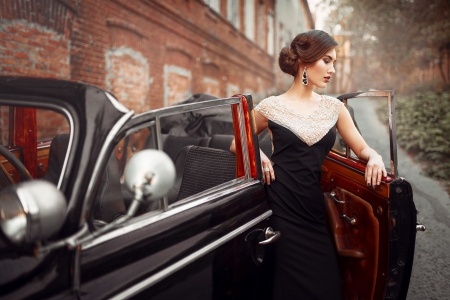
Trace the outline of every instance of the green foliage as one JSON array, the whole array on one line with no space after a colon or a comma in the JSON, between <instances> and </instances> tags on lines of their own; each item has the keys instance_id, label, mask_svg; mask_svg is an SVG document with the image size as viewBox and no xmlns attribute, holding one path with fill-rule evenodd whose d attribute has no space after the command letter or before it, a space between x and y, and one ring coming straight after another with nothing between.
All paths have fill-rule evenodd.
<instances>
[{"instance_id":1,"label":"green foliage","mask_svg":"<svg viewBox=\"0 0 450 300\"><path fill-rule=\"evenodd\" d=\"M424 92L405 97L396 98L396 110L397 140L399 145L409 153L413 154L415 159L425 163L426 167L424 170L425 174L431 177L442 180L450 180L450 92L439 93L429 92ZM387 123L387 114L385 105L379 108L379 114L383 122Z\"/></svg>"}]
</instances>

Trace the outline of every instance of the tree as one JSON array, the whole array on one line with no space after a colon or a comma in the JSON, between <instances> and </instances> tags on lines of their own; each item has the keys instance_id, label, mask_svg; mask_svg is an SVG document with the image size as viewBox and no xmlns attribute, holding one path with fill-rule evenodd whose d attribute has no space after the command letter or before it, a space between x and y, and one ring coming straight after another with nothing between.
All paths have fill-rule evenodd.
<instances>
[{"instance_id":1,"label":"tree","mask_svg":"<svg viewBox=\"0 0 450 300\"><path fill-rule=\"evenodd\" d=\"M437 62L444 85L449 85L449 72L448 68L450 44L450 1L443 0L327 0L328 4L335 8L329 16L330 27L334 32L337 28L341 34L349 35L352 44L353 72L353 81L357 89L364 89L371 88L380 89L413 90L417 85L419 71Z\"/></svg>"}]
</instances>

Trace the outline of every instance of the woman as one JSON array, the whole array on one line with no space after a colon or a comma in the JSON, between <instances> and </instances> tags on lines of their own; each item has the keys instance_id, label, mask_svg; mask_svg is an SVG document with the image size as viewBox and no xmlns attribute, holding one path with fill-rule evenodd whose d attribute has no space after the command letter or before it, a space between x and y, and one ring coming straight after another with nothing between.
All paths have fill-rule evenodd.
<instances>
[{"instance_id":1,"label":"woman","mask_svg":"<svg viewBox=\"0 0 450 300\"><path fill-rule=\"evenodd\" d=\"M261 150L261 159L269 205L273 212L271 219L273 227L282 233L280 238L275 244L274 299L342 299L341 282L334 250L325 222L324 205L324 197L320 186L321 168L324 159L334 144L337 128L343 139L358 157L367 161L365 176L368 187L379 185L382 177L386 172L381 156L367 145L355 127L349 112L339 100L332 97L320 95L313 91L313 87L325 88L335 71L334 66L336 59L336 41L328 34L319 30L312 30L296 36L289 47L283 48L279 56L279 64L282 71L295 77L290 89L283 94L264 99L255 108L255 117L258 134L268 127L271 133L273 146L272 163ZM234 141L230 150L235 153Z\"/></svg>"}]
</instances>

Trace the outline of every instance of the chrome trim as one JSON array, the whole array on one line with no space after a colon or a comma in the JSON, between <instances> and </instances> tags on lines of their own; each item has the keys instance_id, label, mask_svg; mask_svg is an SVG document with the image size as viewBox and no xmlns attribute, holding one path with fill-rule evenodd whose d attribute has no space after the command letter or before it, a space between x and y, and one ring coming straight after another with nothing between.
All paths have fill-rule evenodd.
<instances>
[{"instance_id":1,"label":"chrome trim","mask_svg":"<svg viewBox=\"0 0 450 300\"><path fill-rule=\"evenodd\" d=\"M106 95L108 99L117 110L123 113L126 113L130 111L127 107L118 101L111 93L107 92L105 92Z\"/></svg>"},{"instance_id":2,"label":"chrome trim","mask_svg":"<svg viewBox=\"0 0 450 300\"><path fill-rule=\"evenodd\" d=\"M389 120L389 128L390 148L390 152L391 160L390 158L391 169L391 173L393 173L394 177L394 178L398 178L399 174L398 173L397 164L398 166L397 151L397 146L396 125L395 110L394 91L391 91L388 97Z\"/></svg>"},{"instance_id":3,"label":"chrome trim","mask_svg":"<svg viewBox=\"0 0 450 300\"><path fill-rule=\"evenodd\" d=\"M392 91L381 90L379 91L374 91L364 92L360 94L353 98L370 97L388 97L388 96Z\"/></svg>"},{"instance_id":4,"label":"chrome trim","mask_svg":"<svg viewBox=\"0 0 450 300\"><path fill-rule=\"evenodd\" d=\"M134 115L134 111L132 110L123 115L115 124L108 134L104 143L101 149L92 173L90 181L87 189L85 194L84 203L80 220L80 224L84 224L85 213L90 206L90 205L93 200L90 200L94 187L94 180L99 177L100 171L100 165L104 159L108 159L107 153L107 149L110 145L116 135L126 122Z\"/></svg>"},{"instance_id":5,"label":"chrome trim","mask_svg":"<svg viewBox=\"0 0 450 300\"><path fill-rule=\"evenodd\" d=\"M345 214L341 214L340 213L339 218L343 218L347 220L348 221L350 225L355 226L357 221L356 220L355 218L351 218Z\"/></svg>"},{"instance_id":6,"label":"chrome trim","mask_svg":"<svg viewBox=\"0 0 450 300\"><path fill-rule=\"evenodd\" d=\"M50 144L41 145L43 144L37 146L37 148L38 150L48 148L50 147ZM37 143L41 143L43 142L39 142Z\"/></svg>"},{"instance_id":7,"label":"chrome trim","mask_svg":"<svg viewBox=\"0 0 450 300\"><path fill-rule=\"evenodd\" d=\"M419 222L416 222L416 231L426 231L426 226Z\"/></svg>"},{"instance_id":8,"label":"chrome trim","mask_svg":"<svg viewBox=\"0 0 450 300\"><path fill-rule=\"evenodd\" d=\"M249 159L249 155L247 145L248 145L245 125L245 121L243 107L242 103L240 103L239 106L238 115L240 131L241 143L242 152L243 156L242 158L244 161L244 168L246 177L249 178L251 177L250 170Z\"/></svg>"},{"instance_id":9,"label":"chrome trim","mask_svg":"<svg viewBox=\"0 0 450 300\"><path fill-rule=\"evenodd\" d=\"M241 190L256 184L260 184L260 181L256 180L249 181L236 182L233 186L223 188L220 192L215 189L208 195L196 200L192 200L187 203L182 203L169 207L172 209L150 216L147 214L135 218L129 223L120 228L105 234L93 240L81 245L82 250L86 250L134 231L172 216L208 202L212 200Z\"/></svg>"},{"instance_id":10,"label":"chrome trim","mask_svg":"<svg viewBox=\"0 0 450 300\"><path fill-rule=\"evenodd\" d=\"M272 215L272 211L270 209L258 217L243 225L236 229L210 244L200 249L175 263L161 271L136 284L115 296L111 298L112 300L127 299L135 295L141 291L154 285L184 267L212 251L251 228Z\"/></svg>"},{"instance_id":11,"label":"chrome trim","mask_svg":"<svg viewBox=\"0 0 450 300\"><path fill-rule=\"evenodd\" d=\"M281 235L280 231L274 231L271 227L267 227L265 231L265 236L266 240L262 241L259 242L260 245L264 245L272 243L278 240L281 236Z\"/></svg>"},{"instance_id":12,"label":"chrome trim","mask_svg":"<svg viewBox=\"0 0 450 300\"><path fill-rule=\"evenodd\" d=\"M346 202L344 201L338 200L336 197L336 195L334 191L331 191L333 192L329 192L331 193L329 194L334 201L339 204L343 204Z\"/></svg>"},{"instance_id":13,"label":"chrome trim","mask_svg":"<svg viewBox=\"0 0 450 300\"><path fill-rule=\"evenodd\" d=\"M161 126L160 119L161 118L157 117L155 119L155 129L157 134L156 135L156 147L157 149L162 151L163 149L163 145L161 135Z\"/></svg>"},{"instance_id":14,"label":"chrome trim","mask_svg":"<svg viewBox=\"0 0 450 300\"><path fill-rule=\"evenodd\" d=\"M69 157L72 147L74 136L74 123L72 117L66 109L62 108L63 112L65 113L67 117L69 122L70 130L68 146L66 155L64 161L61 171L59 181L58 179L57 189L61 190L62 183L67 166Z\"/></svg>"},{"instance_id":15,"label":"chrome trim","mask_svg":"<svg viewBox=\"0 0 450 300\"><path fill-rule=\"evenodd\" d=\"M242 176L242 177L234 179L216 186L198 193L196 194L180 200L170 205L169 208L174 208L185 204L191 202L196 199L203 197L209 196L213 193L217 193L227 188L235 186L239 184L243 184L250 181L244 177L246 176Z\"/></svg>"},{"instance_id":16,"label":"chrome trim","mask_svg":"<svg viewBox=\"0 0 450 300\"><path fill-rule=\"evenodd\" d=\"M179 105L157 109L145 112L136 115L131 119L135 119L139 117L154 118L167 116L182 113L189 112L195 110L204 109L213 107L222 106L229 104L240 104L241 98L224 98L222 99L217 99L200 102L196 103L192 103Z\"/></svg>"}]
</instances>

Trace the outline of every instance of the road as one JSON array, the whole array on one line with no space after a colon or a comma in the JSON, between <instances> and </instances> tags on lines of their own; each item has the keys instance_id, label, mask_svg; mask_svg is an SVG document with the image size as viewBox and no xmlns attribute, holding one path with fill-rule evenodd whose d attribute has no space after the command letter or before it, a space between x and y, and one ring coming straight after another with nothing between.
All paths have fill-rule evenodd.
<instances>
[{"instance_id":1,"label":"road","mask_svg":"<svg viewBox=\"0 0 450 300\"><path fill-rule=\"evenodd\" d=\"M417 220L427 226L427 231L417 233L413 270L407 300L444 299L450 299L450 199L448 195L439 183L422 175L420 166L411 160L403 149L398 149L398 165L399 175L407 179L412 184L415 205L419 212ZM389 143L387 126L383 125L378 119L375 112L376 100L354 99L349 102L355 112L355 117L361 132L367 143L376 150L385 158L389 158Z\"/></svg>"}]
</instances>

